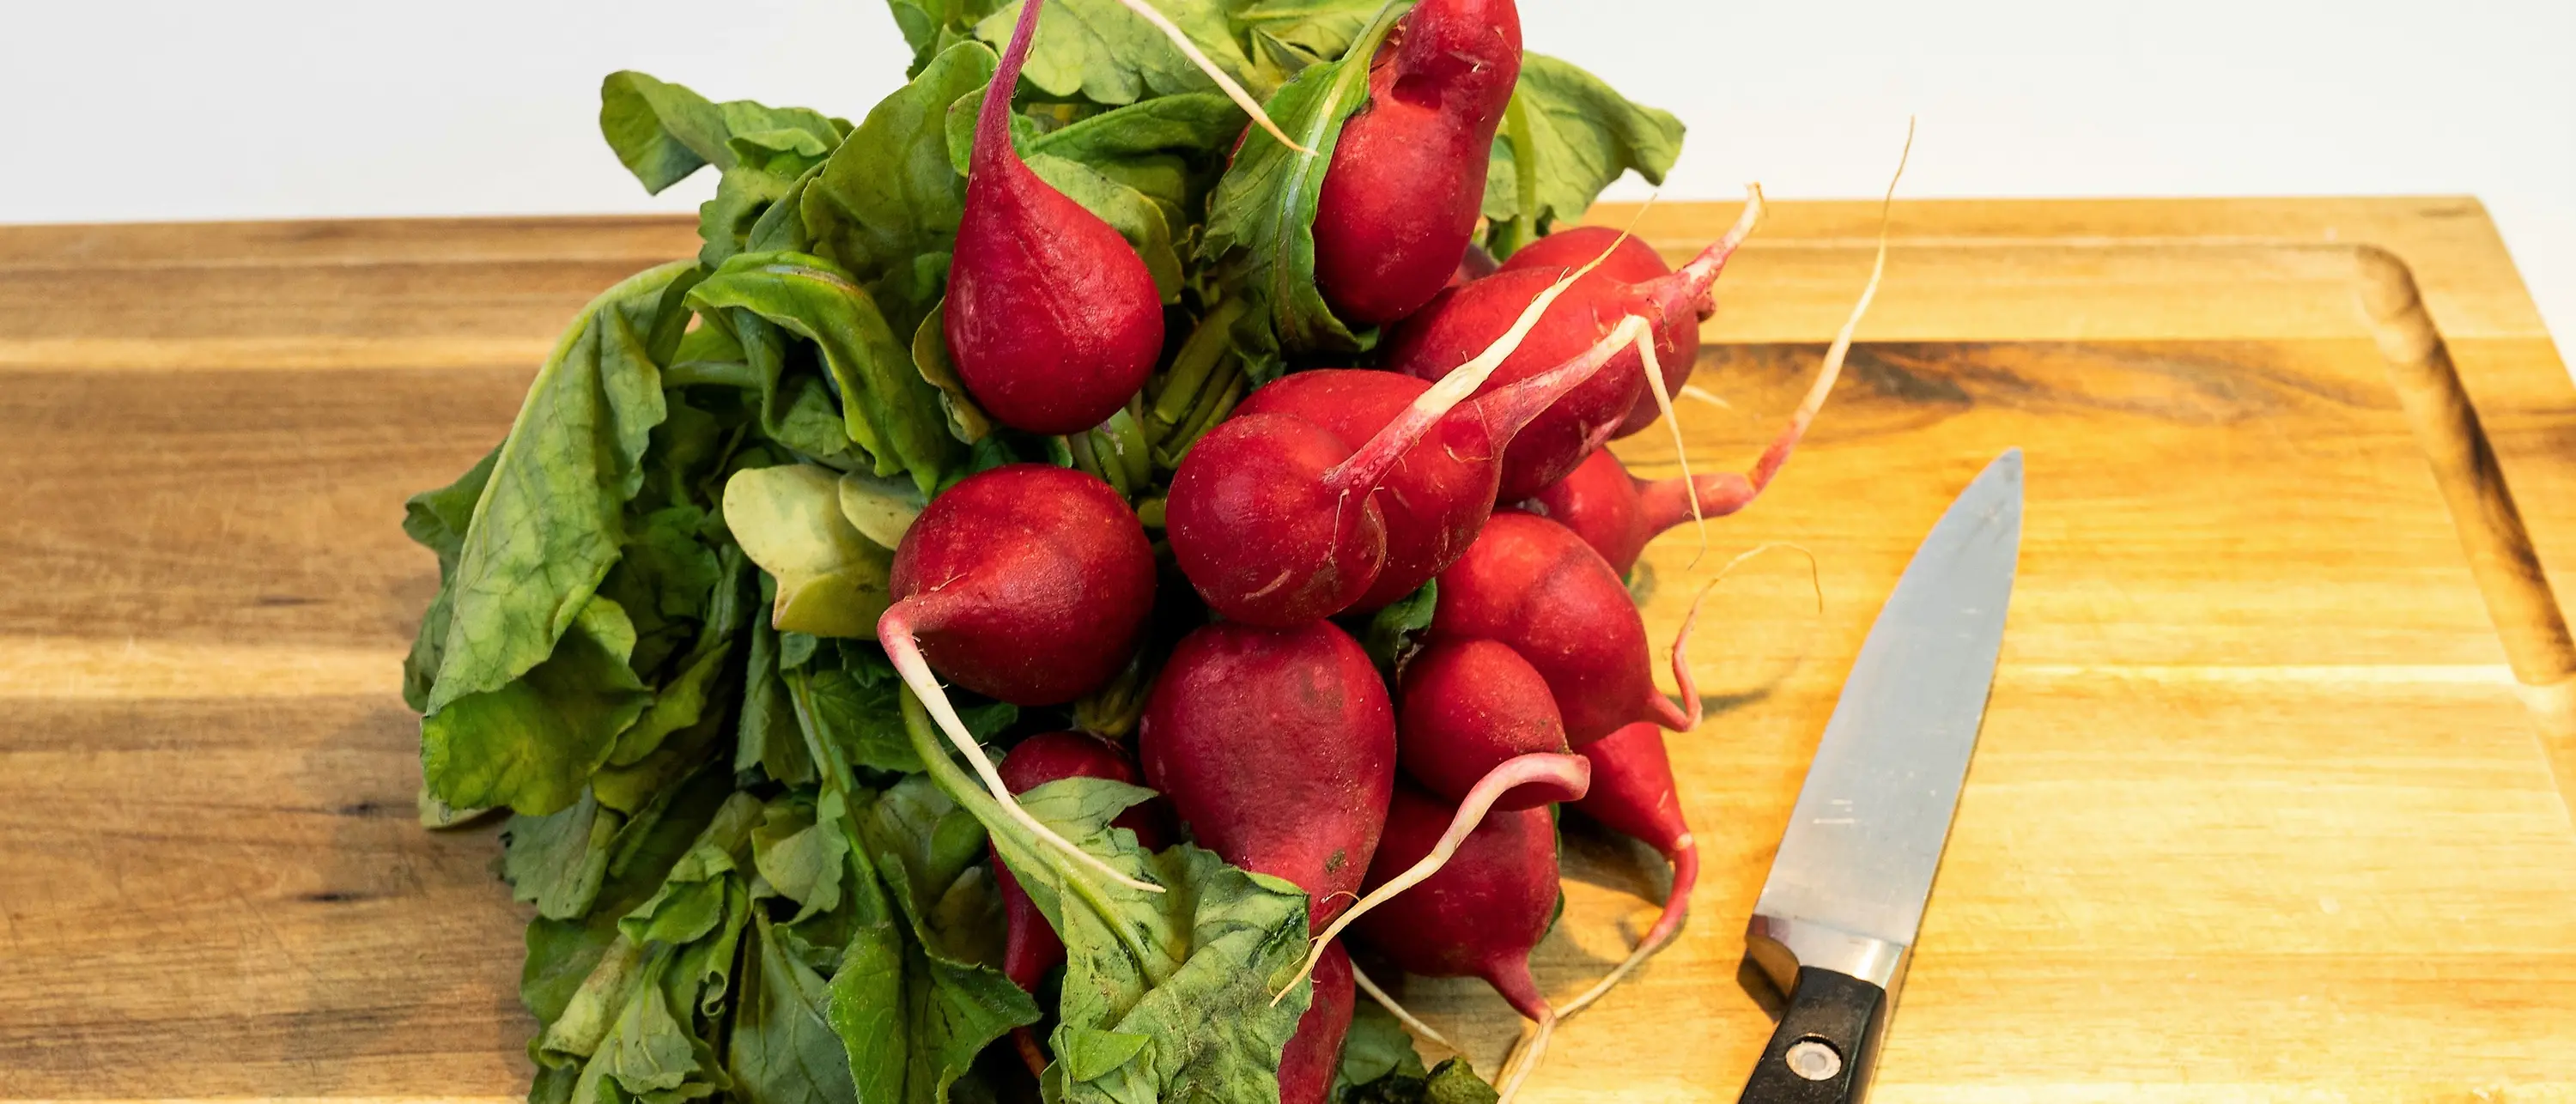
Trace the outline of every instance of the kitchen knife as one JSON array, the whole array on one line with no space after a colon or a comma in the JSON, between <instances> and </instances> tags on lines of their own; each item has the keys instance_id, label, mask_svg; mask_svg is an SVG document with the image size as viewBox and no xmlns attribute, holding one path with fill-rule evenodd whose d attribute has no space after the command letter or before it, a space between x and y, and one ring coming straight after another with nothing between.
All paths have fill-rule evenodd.
<instances>
[{"instance_id":1,"label":"kitchen knife","mask_svg":"<svg viewBox=\"0 0 2576 1104\"><path fill-rule=\"evenodd\" d=\"M1740 1099L1741 1104L1856 1104L1866 1094L1880 1041L1903 980L1991 687L2017 562L2023 485L2020 451L2012 448L1993 461L1950 506L1917 550L1866 639L1820 742L1747 930L1748 953L1790 1000Z\"/></svg>"}]
</instances>

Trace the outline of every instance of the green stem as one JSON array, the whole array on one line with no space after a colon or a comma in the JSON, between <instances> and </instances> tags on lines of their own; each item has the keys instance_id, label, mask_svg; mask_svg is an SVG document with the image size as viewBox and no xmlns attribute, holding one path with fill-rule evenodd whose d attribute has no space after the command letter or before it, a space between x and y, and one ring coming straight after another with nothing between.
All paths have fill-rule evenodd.
<instances>
[{"instance_id":1,"label":"green stem","mask_svg":"<svg viewBox=\"0 0 2576 1104\"><path fill-rule=\"evenodd\" d=\"M1540 212L1537 194L1539 165L1524 96L1516 90L1507 103L1505 122L1507 138L1513 153L1516 215L1495 228L1495 233L1488 235L1488 249L1497 261L1504 260L1537 237Z\"/></svg>"},{"instance_id":2,"label":"green stem","mask_svg":"<svg viewBox=\"0 0 2576 1104\"><path fill-rule=\"evenodd\" d=\"M1106 449L1110 458L1114 458L1126 476L1126 486L1141 489L1150 483L1152 476L1152 460L1143 427L1123 408L1093 431L1100 439L1095 442L1095 449Z\"/></svg>"},{"instance_id":3,"label":"green stem","mask_svg":"<svg viewBox=\"0 0 2576 1104\"><path fill-rule=\"evenodd\" d=\"M1221 390L1213 390L1199 408L1193 412L1189 421L1183 429L1167 439L1163 448L1158 450L1157 461L1167 468L1176 469L1191 447L1238 405L1248 390L1248 382L1238 363L1231 365L1227 385Z\"/></svg>"},{"instance_id":4,"label":"green stem","mask_svg":"<svg viewBox=\"0 0 2576 1104\"><path fill-rule=\"evenodd\" d=\"M1248 300L1239 296L1227 299L1200 320L1177 354L1156 392L1151 409L1152 424L1176 428L1196 405L1209 375L1227 353L1232 325L1249 309Z\"/></svg>"},{"instance_id":5,"label":"green stem","mask_svg":"<svg viewBox=\"0 0 2576 1104\"><path fill-rule=\"evenodd\" d=\"M984 826L997 839L1025 829L1003 811L1001 806L953 760L916 695L907 687L899 688L899 701L907 737L935 784ZM1098 917L1103 928L1116 936L1141 970L1153 957L1107 899L1104 890L1071 866L1068 859L1053 849L1013 837L1012 847L1040 861L1055 877L1059 890L1067 889Z\"/></svg>"}]
</instances>

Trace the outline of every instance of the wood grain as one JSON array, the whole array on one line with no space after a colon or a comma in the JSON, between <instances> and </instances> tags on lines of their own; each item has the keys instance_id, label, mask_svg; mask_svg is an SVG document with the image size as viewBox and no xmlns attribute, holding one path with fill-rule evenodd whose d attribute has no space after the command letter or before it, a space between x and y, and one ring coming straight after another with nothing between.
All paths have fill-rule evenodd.
<instances>
[{"instance_id":1,"label":"wood grain","mask_svg":"<svg viewBox=\"0 0 2576 1104\"><path fill-rule=\"evenodd\" d=\"M1673 748L1708 866L1683 941L1562 1031L1529 1099L1731 1101L1770 1024L1741 971L1742 927L1841 677L1914 543L1992 453L2019 444L2030 460L2027 542L1997 689L1874 1099L1901 1102L2576 1100L2576 834L2533 723L2566 693L2524 686L2539 609L2507 613L2463 544L2432 458L2355 299L2353 243L2378 243L2407 262L2542 572L2576 573L2576 392L2481 209L2462 199L1900 203L1887 283L1842 384L1777 486L1748 512L1651 547L1650 634L1665 640L1706 570L1760 541L1795 541L1815 559L1777 552L1731 575L1694 666L1718 708ZM499 436L556 325L604 284L693 245L681 220L585 219L0 229L0 611L0 1095L10 1099L493 1099L517 1095L528 1075L514 990L524 914L489 875L489 831L433 836L414 827L415 725L395 695L395 663L432 585L432 563L399 535L400 498L453 476ZM1744 464L1793 401L1867 269L1876 205L1783 203L1726 275L1698 381L1731 407L1683 406L1694 466ZM1577 824L1568 835L1568 913L1535 960L1543 983L1567 996L1608 968L1652 914L1663 875L1636 847ZM1403 996L1490 1071L1515 1029L1498 1000L1473 983L1411 979ZM1638 225L1667 253L1687 252L1733 218L1733 205L1660 204ZM1640 473L1671 472L1670 442L1650 433L1621 446Z\"/></svg>"}]
</instances>

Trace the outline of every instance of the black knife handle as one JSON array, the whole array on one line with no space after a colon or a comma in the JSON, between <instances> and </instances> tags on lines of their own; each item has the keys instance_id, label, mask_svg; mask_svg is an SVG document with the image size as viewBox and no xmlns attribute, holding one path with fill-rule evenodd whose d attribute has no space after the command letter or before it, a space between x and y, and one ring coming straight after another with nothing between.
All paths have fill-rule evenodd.
<instances>
[{"instance_id":1,"label":"black knife handle","mask_svg":"<svg viewBox=\"0 0 2576 1104\"><path fill-rule=\"evenodd\" d=\"M1836 971L1801 966L1782 1019L1740 1097L1739 1104L1857 1104L1864 1099L1887 1018L1887 992L1879 986Z\"/></svg>"}]
</instances>

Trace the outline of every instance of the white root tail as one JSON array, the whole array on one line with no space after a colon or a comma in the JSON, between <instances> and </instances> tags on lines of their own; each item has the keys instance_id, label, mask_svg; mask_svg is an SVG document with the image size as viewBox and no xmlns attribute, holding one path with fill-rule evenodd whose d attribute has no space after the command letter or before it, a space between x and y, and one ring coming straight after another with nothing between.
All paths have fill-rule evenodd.
<instances>
[{"instance_id":1,"label":"white root tail","mask_svg":"<svg viewBox=\"0 0 2576 1104\"><path fill-rule=\"evenodd\" d=\"M1639 338L1638 346L1647 384L1656 400L1661 420L1669 430L1682 479L1690 481L1691 473L1684 438L1673 403L1673 395L1663 379L1651 338ZM1712 249L1709 278L1713 282L1722 271L1727 261L1759 224L1766 210L1759 184L1748 185L1748 198L1737 221ZM1695 568L1700 557L1706 554L1709 544L1705 520L1696 497L1690 499L1693 522L1699 538L1699 549L1689 566Z\"/></svg>"},{"instance_id":2,"label":"white root tail","mask_svg":"<svg viewBox=\"0 0 2576 1104\"><path fill-rule=\"evenodd\" d=\"M1519 1050L1501 1087L1496 1104L1510 1104L1526 1080L1534 1071L1544 1056L1556 1025L1562 1017L1553 1013L1535 1022L1535 1030L1528 1043Z\"/></svg>"},{"instance_id":3,"label":"white root tail","mask_svg":"<svg viewBox=\"0 0 2576 1104\"><path fill-rule=\"evenodd\" d=\"M1565 800L1576 800L1589 788L1590 764L1582 755L1543 752L1524 754L1505 761L1482 777L1459 805L1448 828L1430 852L1419 861L1355 903L1312 940L1312 950L1299 970L1273 998L1274 1005L1313 971L1333 941L1361 915L1439 872L1502 796L1519 785L1535 782L1554 782L1572 795Z\"/></svg>"},{"instance_id":4,"label":"white root tail","mask_svg":"<svg viewBox=\"0 0 2576 1104\"><path fill-rule=\"evenodd\" d=\"M1396 1001L1354 964L1352 968L1352 977L1357 988L1387 1010L1404 1026L1419 1038L1426 1039L1439 1046L1457 1049L1454 1045L1438 1032L1416 1017Z\"/></svg>"},{"instance_id":5,"label":"white root tail","mask_svg":"<svg viewBox=\"0 0 2576 1104\"><path fill-rule=\"evenodd\" d=\"M896 670L920 701L936 724L965 758L1005 813L1048 845L1058 849L1120 885L1145 893L1163 893L1164 887L1132 877L1081 848L1030 814L1016 799L988 755L963 724L921 652L903 603L898 601L879 621L879 640Z\"/></svg>"},{"instance_id":6,"label":"white root tail","mask_svg":"<svg viewBox=\"0 0 2576 1104\"><path fill-rule=\"evenodd\" d=\"M1253 122L1281 144L1301 155L1314 156L1316 151L1290 138L1269 116L1261 103L1254 98L1200 49L1185 32L1145 0L1119 0L1123 5L1158 29L1197 68L1210 78L1226 96L1247 114Z\"/></svg>"}]
</instances>

